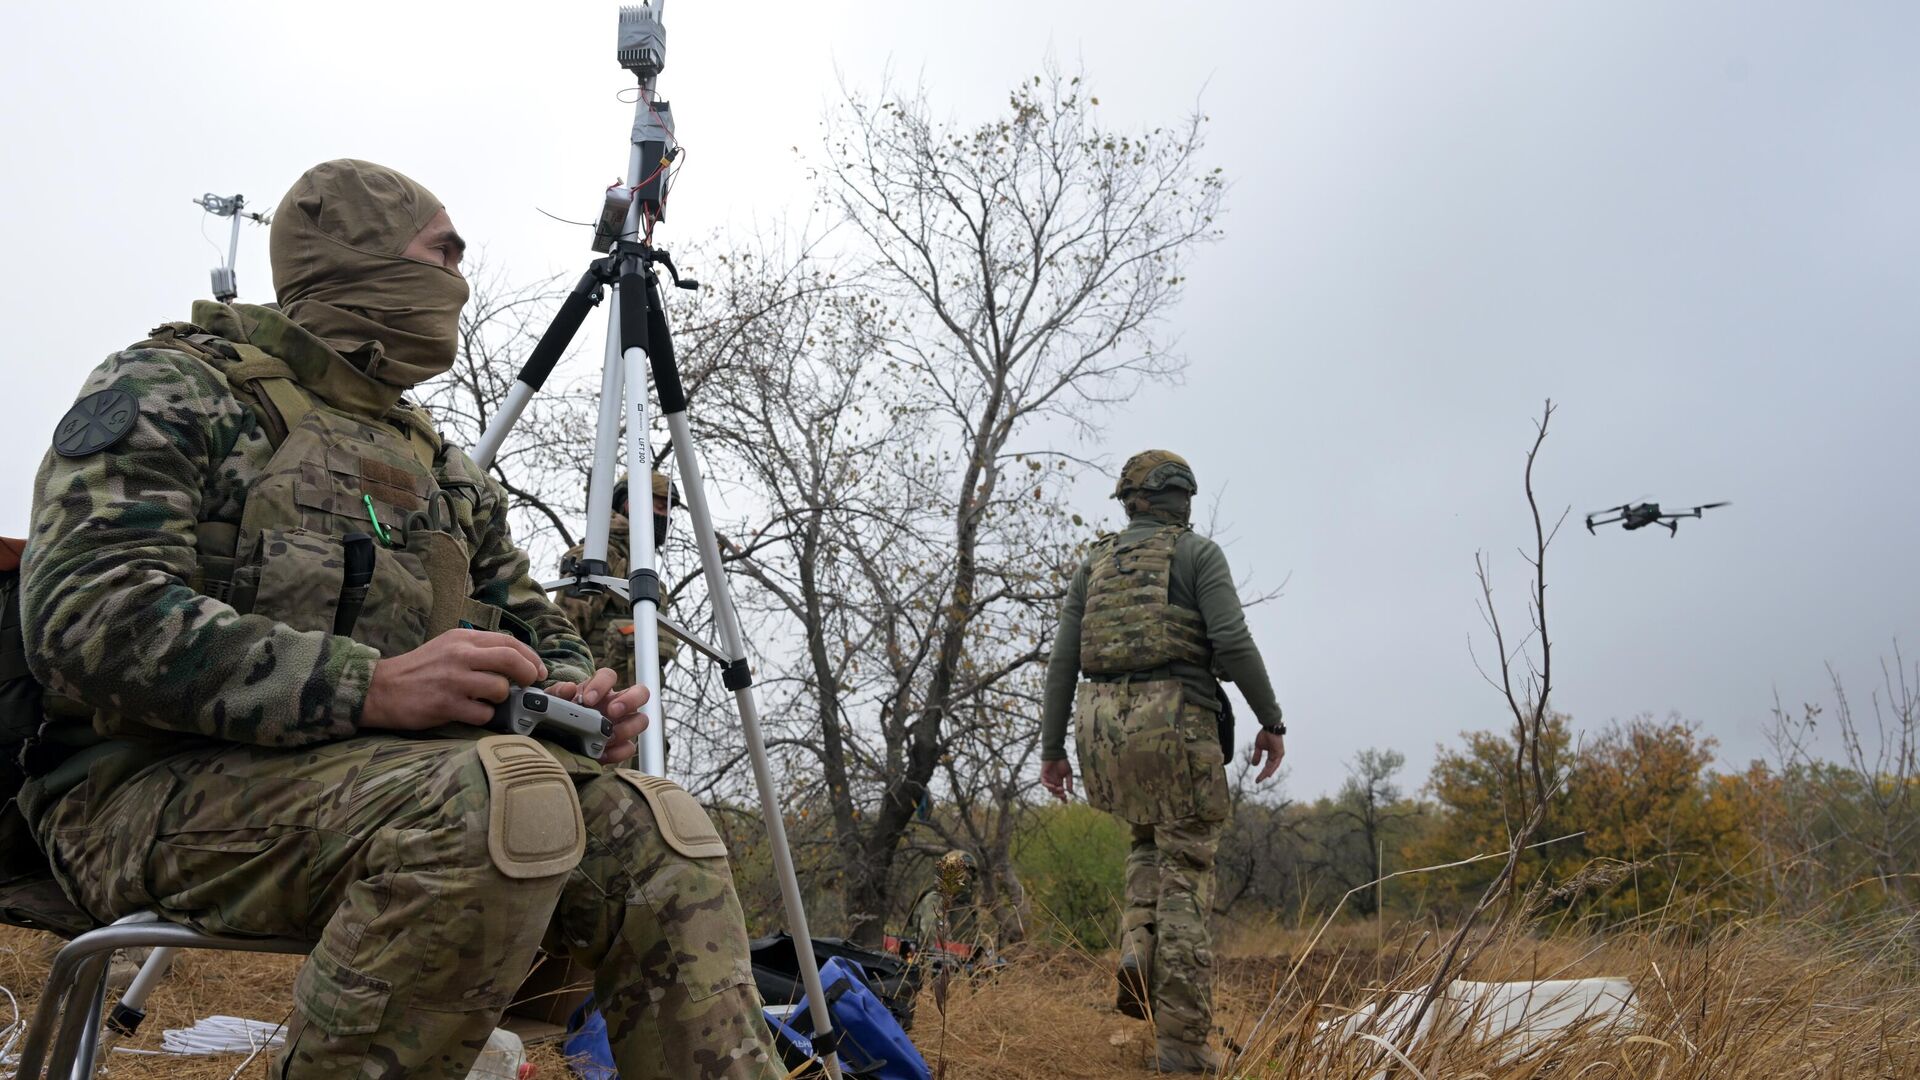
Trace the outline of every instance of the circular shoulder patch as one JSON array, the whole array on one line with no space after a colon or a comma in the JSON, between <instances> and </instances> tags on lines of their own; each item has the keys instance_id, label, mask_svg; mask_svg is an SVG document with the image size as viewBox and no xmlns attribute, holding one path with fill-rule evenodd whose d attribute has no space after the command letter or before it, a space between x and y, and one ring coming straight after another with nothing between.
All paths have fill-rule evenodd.
<instances>
[{"instance_id":1,"label":"circular shoulder patch","mask_svg":"<svg viewBox=\"0 0 1920 1080\"><path fill-rule=\"evenodd\" d=\"M132 430L138 415L137 403L131 393L117 388L108 388L88 395L78 400L58 423L52 443L56 452L65 457L82 457L115 446Z\"/></svg>"}]
</instances>

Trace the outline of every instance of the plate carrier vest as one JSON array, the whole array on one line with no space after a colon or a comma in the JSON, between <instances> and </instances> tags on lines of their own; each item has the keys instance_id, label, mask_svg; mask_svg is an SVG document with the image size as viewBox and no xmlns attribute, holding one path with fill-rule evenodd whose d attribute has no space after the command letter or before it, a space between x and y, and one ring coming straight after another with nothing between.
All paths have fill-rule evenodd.
<instances>
[{"instance_id":1,"label":"plate carrier vest","mask_svg":"<svg viewBox=\"0 0 1920 1080\"><path fill-rule=\"evenodd\" d=\"M1179 538L1190 531L1189 526L1170 524L1122 549L1117 536L1106 536L1096 542L1090 564L1087 595L1081 628L1080 665L1084 673L1101 676L1156 673L1177 661L1208 669L1212 654L1201 612L1170 602L1171 561Z\"/></svg>"}]
</instances>

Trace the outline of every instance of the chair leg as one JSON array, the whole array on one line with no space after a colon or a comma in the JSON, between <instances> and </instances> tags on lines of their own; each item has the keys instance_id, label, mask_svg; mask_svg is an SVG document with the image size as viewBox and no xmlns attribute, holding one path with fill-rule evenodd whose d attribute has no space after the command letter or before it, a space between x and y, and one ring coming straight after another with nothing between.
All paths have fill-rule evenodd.
<instances>
[{"instance_id":1,"label":"chair leg","mask_svg":"<svg viewBox=\"0 0 1920 1080\"><path fill-rule=\"evenodd\" d=\"M104 954L97 982L81 1032L80 1042L69 1072L71 1080L93 1080L98 1064L104 1005L113 953Z\"/></svg>"},{"instance_id":2,"label":"chair leg","mask_svg":"<svg viewBox=\"0 0 1920 1080\"><path fill-rule=\"evenodd\" d=\"M78 1027L103 994L112 952L119 946L114 930L119 927L121 933L158 920L153 912L137 912L117 920L112 926L88 932L70 941L54 956L31 1022L19 1051L16 1080L39 1080L43 1077L64 1077L71 1072L74 1052L78 1049ZM49 1043L53 1042L53 1057L48 1059Z\"/></svg>"},{"instance_id":3,"label":"chair leg","mask_svg":"<svg viewBox=\"0 0 1920 1080\"><path fill-rule=\"evenodd\" d=\"M47 1063L46 1075L49 1080L63 1080L75 1076L80 1048L85 1040L87 1024L100 997L104 994L105 982L111 960L111 949L90 956L80 967L62 1008L60 1027Z\"/></svg>"},{"instance_id":4,"label":"chair leg","mask_svg":"<svg viewBox=\"0 0 1920 1080\"><path fill-rule=\"evenodd\" d=\"M185 926L160 922L152 912L139 912L70 940L54 957L33 1016L18 1051L16 1080L90 1080L100 1054L105 985L113 951L120 948L155 947L158 954L183 948L209 948L229 951L305 955L313 943L288 939L252 939L206 935ZM149 964L142 972L143 991L151 988L165 968L163 961Z\"/></svg>"},{"instance_id":5,"label":"chair leg","mask_svg":"<svg viewBox=\"0 0 1920 1080\"><path fill-rule=\"evenodd\" d=\"M72 996L77 984L76 977L87 955L62 948L52 963L32 1020L20 1049L16 1077L20 1080L40 1080L50 1040L61 1019L67 999Z\"/></svg>"}]
</instances>

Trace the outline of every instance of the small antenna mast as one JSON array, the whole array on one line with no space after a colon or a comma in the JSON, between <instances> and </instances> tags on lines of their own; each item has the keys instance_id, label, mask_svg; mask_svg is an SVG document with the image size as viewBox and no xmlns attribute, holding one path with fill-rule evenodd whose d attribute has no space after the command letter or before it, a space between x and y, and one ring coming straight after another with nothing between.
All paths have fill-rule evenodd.
<instances>
[{"instance_id":1,"label":"small antenna mast","mask_svg":"<svg viewBox=\"0 0 1920 1080\"><path fill-rule=\"evenodd\" d=\"M237 247L241 219L245 218L262 225L270 225L272 214L246 210L245 198L239 194L223 197L209 192L192 201L214 216L232 219L229 251L225 263L211 270L212 288L215 299L226 304L237 298L237 278L236 273Z\"/></svg>"}]
</instances>

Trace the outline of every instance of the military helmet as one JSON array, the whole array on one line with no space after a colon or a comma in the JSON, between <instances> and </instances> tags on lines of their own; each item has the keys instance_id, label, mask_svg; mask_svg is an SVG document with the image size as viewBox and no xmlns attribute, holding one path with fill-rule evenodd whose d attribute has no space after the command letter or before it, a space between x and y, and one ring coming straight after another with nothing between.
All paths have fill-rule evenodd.
<instances>
[{"instance_id":1,"label":"military helmet","mask_svg":"<svg viewBox=\"0 0 1920 1080\"><path fill-rule=\"evenodd\" d=\"M1156 449L1144 451L1129 458L1121 470L1113 497L1122 498L1133 492L1152 492L1170 488L1176 488L1197 494L1197 482L1190 466L1184 458L1170 451Z\"/></svg>"},{"instance_id":2,"label":"military helmet","mask_svg":"<svg viewBox=\"0 0 1920 1080\"><path fill-rule=\"evenodd\" d=\"M616 482L613 493L612 505L617 509L628 501L629 487L629 476L623 473ZM671 491L668 477L655 470L651 475L652 494L656 497L669 496Z\"/></svg>"},{"instance_id":3,"label":"military helmet","mask_svg":"<svg viewBox=\"0 0 1920 1080\"><path fill-rule=\"evenodd\" d=\"M947 870L956 867L962 869L970 876L977 875L978 871L977 861L971 853L963 850L955 849L943 855L939 861L940 869Z\"/></svg>"}]
</instances>

